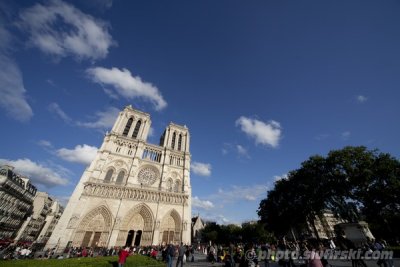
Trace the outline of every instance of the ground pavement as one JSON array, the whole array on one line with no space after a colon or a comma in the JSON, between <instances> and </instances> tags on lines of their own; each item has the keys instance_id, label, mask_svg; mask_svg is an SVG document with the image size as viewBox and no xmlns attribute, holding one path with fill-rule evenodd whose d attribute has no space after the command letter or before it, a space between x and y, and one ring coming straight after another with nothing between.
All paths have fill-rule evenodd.
<instances>
[{"instance_id":1,"label":"ground pavement","mask_svg":"<svg viewBox=\"0 0 400 267\"><path fill-rule=\"evenodd\" d=\"M193 262L186 262L184 263L184 267L221 267L225 265L222 263L216 263L212 264L212 263L207 261L206 256L205 254L195 252L194 257L195 261ZM328 262L330 266L331 267L352 267L351 261L349 260L330 260ZM367 267L379 267L376 262L376 260L371 260L369 261L364 261L367 265ZM393 262L395 267L400 267L400 259L394 259ZM270 262L269 267L280 267L278 263L276 262ZM265 267L265 266L264 261L260 262L260 267ZM176 258L175 258L172 265L174 267L176 267ZM236 267L240 266L237 263ZM299 265L296 265L296 267L299 267ZM393 266L386 266L389 267L393 267Z\"/></svg>"}]
</instances>

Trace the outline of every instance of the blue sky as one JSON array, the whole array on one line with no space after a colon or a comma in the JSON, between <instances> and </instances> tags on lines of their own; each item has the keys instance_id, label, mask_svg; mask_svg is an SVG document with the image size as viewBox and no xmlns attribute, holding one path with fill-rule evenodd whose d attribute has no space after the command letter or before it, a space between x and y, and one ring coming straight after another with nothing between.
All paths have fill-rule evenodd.
<instances>
[{"instance_id":1,"label":"blue sky","mask_svg":"<svg viewBox=\"0 0 400 267\"><path fill-rule=\"evenodd\" d=\"M257 218L256 212L260 199L264 198L276 180L297 167L311 155L320 154L349 145L362 145L389 153L399 159L400 113L400 5L398 1L120 1L105 0L85 1L6 1L0 2L0 119L2 134L0 141L0 161L11 163L21 172L27 174L37 186L64 201L68 199L87 164L101 144L105 132L111 128L118 110L129 104L151 114L153 131L148 141L155 144L169 121L187 125L191 133L193 213L223 223L236 223Z\"/></svg>"}]
</instances>

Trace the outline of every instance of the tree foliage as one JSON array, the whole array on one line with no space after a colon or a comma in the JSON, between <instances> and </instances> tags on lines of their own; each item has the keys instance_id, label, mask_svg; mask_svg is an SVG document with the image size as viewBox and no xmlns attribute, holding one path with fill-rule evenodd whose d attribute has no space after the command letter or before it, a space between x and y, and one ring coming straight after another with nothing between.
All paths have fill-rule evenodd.
<instances>
[{"instance_id":1,"label":"tree foliage","mask_svg":"<svg viewBox=\"0 0 400 267\"><path fill-rule=\"evenodd\" d=\"M201 235L203 238L202 242L210 242L225 245L229 245L230 242L236 243L241 242L250 243L248 242L257 243L261 243L270 242L274 240L274 236L270 233L265 230L265 225L258 222L254 223L243 223L241 226L233 224L225 225L220 225L214 222L209 222L211 223L207 223L204 229L202 229Z\"/></svg>"},{"instance_id":2,"label":"tree foliage","mask_svg":"<svg viewBox=\"0 0 400 267\"><path fill-rule=\"evenodd\" d=\"M376 150L371 151L362 147L346 147L340 150L331 151L326 157L318 156L313 156L301 164L300 168L289 173L287 178L277 181L273 190L269 191L267 198L261 201L258 211L261 221L278 236L287 234L291 229L302 230L307 222L313 225L315 216L321 214L324 209L329 209L341 217L352 223L364 218L370 225L371 230L379 237L390 239L400 236L398 225L400 225L400 161L386 153L380 153Z\"/></svg>"}]
</instances>

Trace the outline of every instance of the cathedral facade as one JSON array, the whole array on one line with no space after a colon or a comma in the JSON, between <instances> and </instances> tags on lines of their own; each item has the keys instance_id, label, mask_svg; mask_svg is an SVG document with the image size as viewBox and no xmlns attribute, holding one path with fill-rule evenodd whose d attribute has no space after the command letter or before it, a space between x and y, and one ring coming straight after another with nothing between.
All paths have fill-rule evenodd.
<instances>
[{"instance_id":1,"label":"cathedral facade","mask_svg":"<svg viewBox=\"0 0 400 267\"><path fill-rule=\"evenodd\" d=\"M146 143L151 124L150 115L127 106L124 110L120 112L110 133L105 134L103 143L97 153L96 157L83 173L67 205L63 214L47 244L47 248L56 248L60 251L67 247L73 246L84 247L98 247L131 246L138 245L143 246L167 243L190 243L191 237L191 203L189 135L188 127L170 123L166 128L160 139L160 145Z\"/></svg>"}]
</instances>

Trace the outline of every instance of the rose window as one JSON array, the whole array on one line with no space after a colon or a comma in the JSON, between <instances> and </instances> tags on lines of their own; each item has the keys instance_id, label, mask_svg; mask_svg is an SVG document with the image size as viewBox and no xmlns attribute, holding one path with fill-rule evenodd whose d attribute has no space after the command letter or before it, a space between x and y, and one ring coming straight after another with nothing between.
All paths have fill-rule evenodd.
<instances>
[{"instance_id":1,"label":"rose window","mask_svg":"<svg viewBox=\"0 0 400 267\"><path fill-rule=\"evenodd\" d=\"M139 172L138 177L138 181L142 184L148 185L152 185L156 180L157 178L157 174L154 169L150 168L144 168Z\"/></svg>"}]
</instances>

